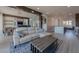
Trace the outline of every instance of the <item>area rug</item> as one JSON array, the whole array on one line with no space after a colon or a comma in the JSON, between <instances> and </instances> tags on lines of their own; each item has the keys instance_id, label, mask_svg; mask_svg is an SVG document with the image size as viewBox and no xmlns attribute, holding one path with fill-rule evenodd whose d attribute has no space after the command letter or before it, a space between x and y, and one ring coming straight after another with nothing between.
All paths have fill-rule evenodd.
<instances>
[{"instance_id":1,"label":"area rug","mask_svg":"<svg viewBox=\"0 0 79 59\"><path fill-rule=\"evenodd\" d=\"M15 47L14 48L13 43L11 43L10 50L11 53L32 53L30 45L31 45L31 41L29 42L28 42L18 45ZM57 49L60 47L63 41L62 40L58 40L58 48ZM51 53L52 53L52 52L51 51Z\"/></svg>"},{"instance_id":2,"label":"area rug","mask_svg":"<svg viewBox=\"0 0 79 59\"><path fill-rule=\"evenodd\" d=\"M25 42L27 43L20 44L15 47L14 48L13 44L11 44L10 51L12 53L31 53L33 51L30 50L30 46L31 42Z\"/></svg>"}]
</instances>

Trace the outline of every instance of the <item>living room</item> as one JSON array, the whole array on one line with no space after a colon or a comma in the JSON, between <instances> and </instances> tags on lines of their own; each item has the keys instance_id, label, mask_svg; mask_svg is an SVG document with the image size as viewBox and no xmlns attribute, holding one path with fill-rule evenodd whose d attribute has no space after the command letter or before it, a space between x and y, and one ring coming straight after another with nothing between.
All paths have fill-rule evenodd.
<instances>
[{"instance_id":1,"label":"living room","mask_svg":"<svg viewBox=\"0 0 79 59\"><path fill-rule=\"evenodd\" d=\"M79 30L78 26L79 26L78 20L79 12L79 7L77 6L0 6L0 20L1 18L0 23L0 40L1 38L0 45L0 52L5 53L33 53L31 52L38 53L52 53L56 52L57 54L57 52L62 53L68 53L79 52L78 42Z\"/></svg>"}]
</instances>

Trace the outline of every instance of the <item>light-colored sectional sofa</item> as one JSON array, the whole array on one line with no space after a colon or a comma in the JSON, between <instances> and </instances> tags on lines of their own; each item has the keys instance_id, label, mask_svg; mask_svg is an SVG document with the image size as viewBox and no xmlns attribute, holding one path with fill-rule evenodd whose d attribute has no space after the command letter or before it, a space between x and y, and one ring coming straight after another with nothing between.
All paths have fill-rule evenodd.
<instances>
[{"instance_id":1,"label":"light-colored sectional sofa","mask_svg":"<svg viewBox=\"0 0 79 59\"><path fill-rule=\"evenodd\" d=\"M27 42L32 40L38 37L43 37L47 35L50 35L52 33L48 33L44 31L45 30L38 28L40 29L34 28L29 27L31 28L25 28L21 27L23 28L18 28L14 30L13 36L13 40L14 46Z\"/></svg>"}]
</instances>

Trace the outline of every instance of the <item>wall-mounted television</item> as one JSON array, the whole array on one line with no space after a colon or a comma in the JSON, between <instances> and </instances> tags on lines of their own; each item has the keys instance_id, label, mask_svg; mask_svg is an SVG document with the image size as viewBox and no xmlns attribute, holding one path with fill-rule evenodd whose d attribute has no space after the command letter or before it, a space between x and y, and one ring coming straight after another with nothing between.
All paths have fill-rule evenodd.
<instances>
[{"instance_id":1,"label":"wall-mounted television","mask_svg":"<svg viewBox=\"0 0 79 59\"><path fill-rule=\"evenodd\" d=\"M17 21L17 23L18 27L23 26L23 21Z\"/></svg>"},{"instance_id":2,"label":"wall-mounted television","mask_svg":"<svg viewBox=\"0 0 79 59\"><path fill-rule=\"evenodd\" d=\"M30 25L24 25L23 21L17 21L17 26L20 27L30 27Z\"/></svg>"}]
</instances>

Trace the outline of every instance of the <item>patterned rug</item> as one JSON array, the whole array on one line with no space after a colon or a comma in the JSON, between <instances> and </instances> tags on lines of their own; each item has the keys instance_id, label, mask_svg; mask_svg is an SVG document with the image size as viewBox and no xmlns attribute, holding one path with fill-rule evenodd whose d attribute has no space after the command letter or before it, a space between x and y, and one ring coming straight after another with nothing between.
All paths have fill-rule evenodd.
<instances>
[{"instance_id":1,"label":"patterned rug","mask_svg":"<svg viewBox=\"0 0 79 59\"><path fill-rule=\"evenodd\" d=\"M30 46L31 42L25 42L27 43L20 44L15 47L14 48L13 44L11 44L10 51L12 53L32 53L31 49L30 51Z\"/></svg>"},{"instance_id":2,"label":"patterned rug","mask_svg":"<svg viewBox=\"0 0 79 59\"><path fill-rule=\"evenodd\" d=\"M30 46L31 42L27 42L16 46L15 48L13 45L13 43L11 43L10 50L11 53L32 53L31 48ZM58 40L58 46L57 50L59 48L63 41L62 40Z\"/></svg>"}]
</instances>

